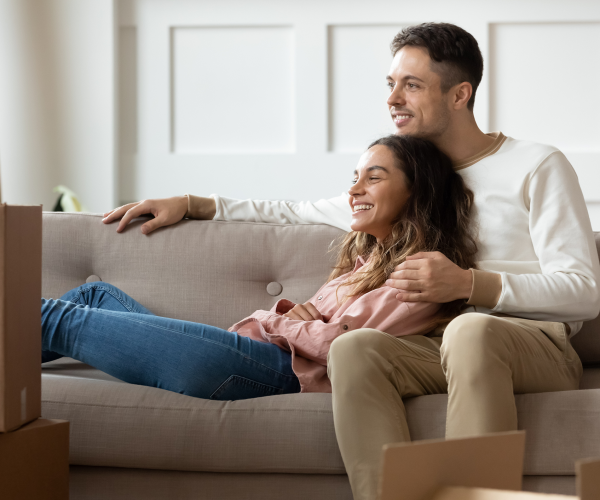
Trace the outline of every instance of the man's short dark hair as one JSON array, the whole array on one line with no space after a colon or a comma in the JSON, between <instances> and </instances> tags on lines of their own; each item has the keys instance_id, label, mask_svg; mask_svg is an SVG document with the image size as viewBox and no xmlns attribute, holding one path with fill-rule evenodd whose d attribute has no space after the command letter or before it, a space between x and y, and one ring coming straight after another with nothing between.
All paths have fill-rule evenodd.
<instances>
[{"instance_id":1,"label":"man's short dark hair","mask_svg":"<svg viewBox=\"0 0 600 500\"><path fill-rule=\"evenodd\" d=\"M430 57L434 63L434 70L441 76L441 89L445 94L453 86L463 82L469 82L473 90L472 95L468 103L468 108L472 110L474 105L476 91L482 78L483 70L483 58L476 39L469 33L456 25L445 23L426 23L418 25L409 26L396 35L390 46L393 56L401 49L406 46L422 47L427 50Z\"/></svg>"}]
</instances>

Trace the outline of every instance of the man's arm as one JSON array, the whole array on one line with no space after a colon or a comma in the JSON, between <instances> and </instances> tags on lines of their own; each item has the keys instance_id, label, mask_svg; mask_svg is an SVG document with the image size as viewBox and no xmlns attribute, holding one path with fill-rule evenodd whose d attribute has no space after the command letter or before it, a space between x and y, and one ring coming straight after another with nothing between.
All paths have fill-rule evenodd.
<instances>
[{"instance_id":1,"label":"man's arm","mask_svg":"<svg viewBox=\"0 0 600 500\"><path fill-rule=\"evenodd\" d=\"M316 202L301 202L258 200L239 200L227 198L216 195L210 195L215 199L216 209L214 220L244 221L286 224L328 224L346 231L350 231L351 211L347 193L343 193L339 196L328 199L322 199ZM190 195L192 201L194 197Z\"/></svg>"},{"instance_id":2,"label":"man's arm","mask_svg":"<svg viewBox=\"0 0 600 500\"><path fill-rule=\"evenodd\" d=\"M598 288L600 265L587 210L575 172L562 153L556 151L543 161L531 177L526 194L530 212L530 233L542 272L538 274L528 274L498 273L474 270L471 275L472 286L468 295L465 286L468 281L468 275L439 253L416 255L400 266L390 277L390 285L410 292L397 294L400 300L445 302L462 298L469 298L469 304L483 306L498 312L517 315L525 318L550 321L579 321L592 319L597 316L600 306L600 294ZM451 283L453 279L456 286L452 289Z\"/></svg>"},{"instance_id":3,"label":"man's arm","mask_svg":"<svg viewBox=\"0 0 600 500\"><path fill-rule=\"evenodd\" d=\"M243 221L288 224L327 224L349 231L351 209L348 203L348 195L344 193L338 197L311 202L296 203L285 201L251 200L240 200L225 198L214 194L209 197L201 197L189 194L170 198L145 200L125 205L104 214L103 223L110 223L120 219L116 232L121 232L135 218L147 214L155 215L153 219L142 225L141 230L143 234L148 234L158 228L177 223L184 217L193 219Z\"/></svg>"},{"instance_id":4,"label":"man's arm","mask_svg":"<svg viewBox=\"0 0 600 500\"><path fill-rule=\"evenodd\" d=\"M594 319L600 310L600 295L599 291L600 265L588 212L575 171L562 153L557 151L548 156L531 177L527 192L530 211L530 235L542 270L542 274L522 274L502 273L502 293L494 311L514 314L531 319L555 321L580 321Z\"/></svg>"},{"instance_id":5,"label":"man's arm","mask_svg":"<svg viewBox=\"0 0 600 500\"><path fill-rule=\"evenodd\" d=\"M502 277L500 273L483 271L475 269L466 270L459 267L439 252L420 252L412 256L407 257L406 262L398 266L385 283L401 290L397 295L398 300L411 302L422 301L438 303L445 303L460 299L467 299L467 305L481 306L490 309L496 307L502 292Z\"/></svg>"},{"instance_id":6,"label":"man's arm","mask_svg":"<svg viewBox=\"0 0 600 500\"><path fill-rule=\"evenodd\" d=\"M148 234L158 228L164 226L175 224L185 217L188 211L189 200L187 195L161 199L150 199L132 203L122 206L104 214L103 223L108 224L120 219L116 232L122 232L125 228L133 219L146 214L151 214L155 217L141 226L141 233ZM210 206L206 206L207 218L212 218L210 211Z\"/></svg>"}]
</instances>

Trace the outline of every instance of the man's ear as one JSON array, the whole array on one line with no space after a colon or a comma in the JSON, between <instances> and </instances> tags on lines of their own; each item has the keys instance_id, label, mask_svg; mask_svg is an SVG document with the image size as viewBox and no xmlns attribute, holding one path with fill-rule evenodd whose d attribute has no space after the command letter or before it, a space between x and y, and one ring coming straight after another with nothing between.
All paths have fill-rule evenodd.
<instances>
[{"instance_id":1,"label":"man's ear","mask_svg":"<svg viewBox=\"0 0 600 500\"><path fill-rule=\"evenodd\" d=\"M467 107L469 101L472 95L472 85L468 82L463 82L456 85L451 89L452 101L453 99L452 105L455 110L459 110Z\"/></svg>"}]
</instances>

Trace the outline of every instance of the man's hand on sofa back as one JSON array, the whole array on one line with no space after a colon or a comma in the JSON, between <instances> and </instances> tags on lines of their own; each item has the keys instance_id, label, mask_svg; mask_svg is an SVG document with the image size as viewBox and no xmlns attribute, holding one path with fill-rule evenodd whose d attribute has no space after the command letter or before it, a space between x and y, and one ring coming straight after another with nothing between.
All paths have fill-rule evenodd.
<instances>
[{"instance_id":1,"label":"man's hand on sofa back","mask_svg":"<svg viewBox=\"0 0 600 500\"><path fill-rule=\"evenodd\" d=\"M121 219L116 231L121 233L133 219L146 214L151 214L155 217L141 226L142 234L148 234L158 228L174 224L186 217L198 219L209 220L213 218L216 212L215 199L184 195L169 198L145 200L124 205L104 214L103 223L107 224Z\"/></svg>"}]
</instances>

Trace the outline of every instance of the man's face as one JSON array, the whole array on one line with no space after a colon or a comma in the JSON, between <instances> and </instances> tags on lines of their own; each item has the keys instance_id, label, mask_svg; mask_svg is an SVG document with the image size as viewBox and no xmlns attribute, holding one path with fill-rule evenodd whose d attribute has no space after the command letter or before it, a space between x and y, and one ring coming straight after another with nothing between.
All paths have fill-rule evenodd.
<instances>
[{"instance_id":1,"label":"man's face","mask_svg":"<svg viewBox=\"0 0 600 500\"><path fill-rule=\"evenodd\" d=\"M391 92L387 102L398 135L408 135L430 140L435 143L437 139L447 130L450 120L450 111L447 94L441 93L441 76L432 69L432 62L426 50L419 47L406 46L397 52L393 60L387 80Z\"/></svg>"}]
</instances>

